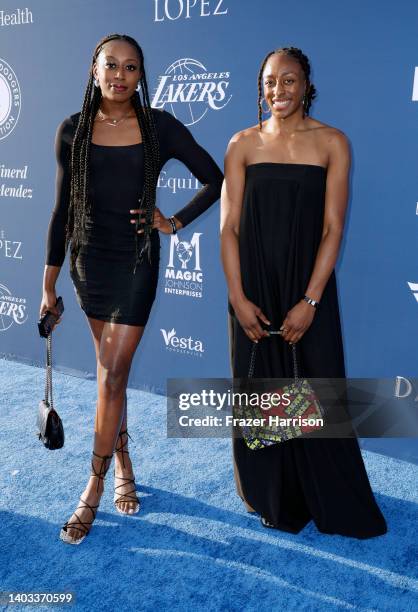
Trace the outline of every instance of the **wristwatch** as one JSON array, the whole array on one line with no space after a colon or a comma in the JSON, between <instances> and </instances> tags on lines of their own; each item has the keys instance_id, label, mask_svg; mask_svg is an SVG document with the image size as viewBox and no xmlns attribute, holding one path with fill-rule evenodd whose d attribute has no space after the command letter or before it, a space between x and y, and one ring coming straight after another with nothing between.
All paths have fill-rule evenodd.
<instances>
[{"instance_id":1,"label":"wristwatch","mask_svg":"<svg viewBox=\"0 0 418 612\"><path fill-rule=\"evenodd\" d=\"M304 295L303 300L305 301L315 308L319 305L319 302L311 298L310 298L306 295Z\"/></svg>"}]
</instances>

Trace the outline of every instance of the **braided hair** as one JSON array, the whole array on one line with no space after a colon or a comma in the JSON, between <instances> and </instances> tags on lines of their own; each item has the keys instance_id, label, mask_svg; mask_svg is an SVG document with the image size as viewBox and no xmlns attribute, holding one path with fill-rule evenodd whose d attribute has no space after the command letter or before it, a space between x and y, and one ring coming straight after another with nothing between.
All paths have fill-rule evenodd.
<instances>
[{"instance_id":1,"label":"braided hair","mask_svg":"<svg viewBox=\"0 0 418 612\"><path fill-rule=\"evenodd\" d=\"M258 119L259 129L262 130L262 100L263 96L262 77L267 62L272 55L282 53L296 60L301 67L305 77L306 83L306 89L303 101L303 106L304 116L309 114L309 110L313 100L316 96L316 88L310 81L310 77L311 69L309 59L299 48L293 47L283 47L270 52L266 56L262 62L258 76Z\"/></svg>"},{"instance_id":2,"label":"braided hair","mask_svg":"<svg viewBox=\"0 0 418 612\"><path fill-rule=\"evenodd\" d=\"M135 270L137 264L141 262L146 254L149 261L151 257L151 236L156 196L156 187L158 178L160 157L159 152L159 144L150 102L147 82L145 74L143 51L135 39L126 35L112 34L103 38L97 45L94 51L82 108L72 144L70 168L71 172L71 182L69 212L66 228L65 251L71 241L71 254L70 267L72 271L75 267L75 263L86 229L86 220L91 210L91 203L88 196L89 160L94 120L102 98L101 88L94 86L93 67L104 45L109 42L115 40L128 42L135 48L139 56L140 66L142 76L139 81L141 94L137 91L132 95L131 100L139 125L144 146L144 186L141 201L139 208L145 209L144 240L140 253L138 249L138 235L135 230ZM140 212L137 219L136 229L140 223Z\"/></svg>"}]
</instances>

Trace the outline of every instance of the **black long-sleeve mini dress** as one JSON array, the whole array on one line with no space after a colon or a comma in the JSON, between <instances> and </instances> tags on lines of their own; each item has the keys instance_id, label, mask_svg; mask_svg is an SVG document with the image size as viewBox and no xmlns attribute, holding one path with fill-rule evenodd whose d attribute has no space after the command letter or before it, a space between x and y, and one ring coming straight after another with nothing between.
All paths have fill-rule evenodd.
<instances>
[{"instance_id":1,"label":"black long-sleeve mini dress","mask_svg":"<svg viewBox=\"0 0 418 612\"><path fill-rule=\"evenodd\" d=\"M139 208L144 183L144 152L142 143L122 146L107 146L91 143L89 166L88 196L91 203L91 211L87 217L85 238L78 253L74 268L70 272L79 304L87 316L104 321L141 326L146 325L155 296L158 278L160 242L158 230L153 229L151 235L151 264L146 257L135 269L136 239L143 240L143 234L136 236L136 226L129 221L135 217L128 211ZM203 186L189 203L174 215L185 227L219 198L223 176L218 166L208 153L197 143L188 129L168 112L152 109L160 147L160 170L169 159L175 158L183 162ZM62 266L65 258L65 227L67 222L70 199L71 167L71 148L80 112L64 120L58 129L56 139L57 172L56 185L56 201L47 232L46 265Z\"/></svg>"}]
</instances>

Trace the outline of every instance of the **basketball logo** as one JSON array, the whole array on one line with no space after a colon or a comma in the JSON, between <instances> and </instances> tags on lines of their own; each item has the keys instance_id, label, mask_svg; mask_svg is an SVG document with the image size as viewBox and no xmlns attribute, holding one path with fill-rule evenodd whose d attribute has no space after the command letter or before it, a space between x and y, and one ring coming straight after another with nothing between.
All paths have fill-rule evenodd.
<instances>
[{"instance_id":1,"label":"basketball logo","mask_svg":"<svg viewBox=\"0 0 418 612\"><path fill-rule=\"evenodd\" d=\"M211 110L219 111L228 104L232 96L228 94L230 72L209 72L203 64L197 60L190 58L182 58L172 63L160 77L158 85L151 105L156 108L165 108L185 125L190 126L198 122Z\"/></svg>"}]
</instances>

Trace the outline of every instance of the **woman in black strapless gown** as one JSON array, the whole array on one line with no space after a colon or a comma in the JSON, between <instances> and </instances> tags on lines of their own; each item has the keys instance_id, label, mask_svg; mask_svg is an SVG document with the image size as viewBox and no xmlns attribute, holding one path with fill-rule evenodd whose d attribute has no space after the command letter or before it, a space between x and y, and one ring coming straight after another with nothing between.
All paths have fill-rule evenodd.
<instances>
[{"instance_id":1,"label":"woman in black strapless gown","mask_svg":"<svg viewBox=\"0 0 418 612\"><path fill-rule=\"evenodd\" d=\"M155 296L158 278L160 241L159 232L170 234L190 223L219 198L223 176L218 166L181 123L167 112L151 109L142 50L136 41L129 36L113 34L100 41L94 53L82 111L65 120L58 129L56 142L57 162L57 199L48 230L47 251L40 316L47 310L56 313L56 283L69 243L71 247L70 271L79 304L85 313L92 333L97 361L98 394L91 476L74 513L61 529L60 538L69 544L80 544L89 532L96 515L104 485L103 481L115 451L115 484L114 503L120 514L138 513L140 505L128 449L126 390L132 360L143 334ZM204 186L184 208L168 220L155 205L156 187L161 168L171 157L181 160Z\"/></svg>"},{"instance_id":2,"label":"woman in black strapless gown","mask_svg":"<svg viewBox=\"0 0 418 612\"><path fill-rule=\"evenodd\" d=\"M254 376L262 378L289 378L293 376L292 355L288 342L297 343L299 365L303 377L344 378L345 372L336 283L334 268L342 233L347 196L349 153L347 142L342 133L308 117L307 113L315 91L309 80L309 62L299 49L287 48L269 54L264 61L259 76L259 93L263 92L272 117L260 124L238 134L232 139L226 156L225 183L222 199L222 251L229 292L231 362L234 377L247 377L253 340L259 342ZM237 489L248 510L261 514L263 525L297 534L312 518L320 532L362 538L377 536L386 533L386 524L372 493L357 439L293 439L259 450L249 450L243 438L235 438L233 444ZM283 331L283 338L263 339L262 323Z\"/></svg>"}]
</instances>

